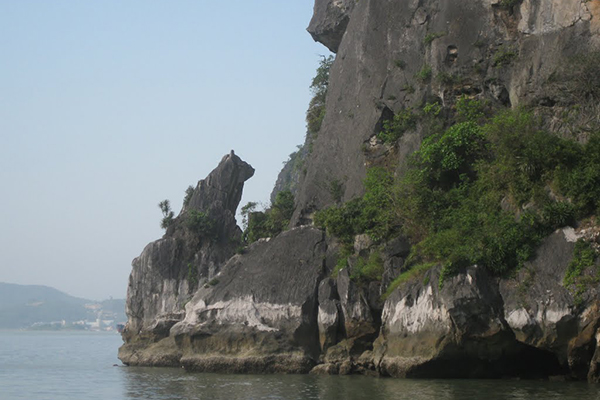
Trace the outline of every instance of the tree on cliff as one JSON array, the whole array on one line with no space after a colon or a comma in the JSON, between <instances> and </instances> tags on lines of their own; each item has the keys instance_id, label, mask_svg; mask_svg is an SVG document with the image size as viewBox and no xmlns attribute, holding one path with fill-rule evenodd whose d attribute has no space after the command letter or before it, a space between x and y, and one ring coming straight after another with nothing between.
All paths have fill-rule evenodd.
<instances>
[{"instance_id":1,"label":"tree on cliff","mask_svg":"<svg viewBox=\"0 0 600 400\"><path fill-rule=\"evenodd\" d=\"M174 217L174 213L171 209L170 204L170 200L166 199L157 204L163 214L163 217L161 221L161 228L163 229L167 229L170 225L172 222Z\"/></svg>"}]
</instances>

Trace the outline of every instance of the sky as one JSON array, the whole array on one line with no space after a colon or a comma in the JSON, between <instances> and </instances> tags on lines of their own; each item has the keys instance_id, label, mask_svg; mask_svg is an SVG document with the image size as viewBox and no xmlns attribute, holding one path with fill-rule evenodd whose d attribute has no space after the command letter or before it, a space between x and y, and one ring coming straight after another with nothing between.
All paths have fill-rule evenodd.
<instances>
[{"instance_id":1,"label":"sky","mask_svg":"<svg viewBox=\"0 0 600 400\"><path fill-rule=\"evenodd\" d=\"M256 174L246 184L241 205L251 200L266 203L283 163L303 140L306 132L304 116L310 97L309 85L322 55L330 54L324 46L314 42L306 30L312 14L313 0L230 0L226 2L197 0L104 0L100 1L46 0L0 0L0 282L51 286L75 296L91 299L124 298L132 261L148 243L161 237L159 201L169 198L176 214L180 211L185 189L210 173L230 149L255 168Z\"/></svg>"}]
</instances>

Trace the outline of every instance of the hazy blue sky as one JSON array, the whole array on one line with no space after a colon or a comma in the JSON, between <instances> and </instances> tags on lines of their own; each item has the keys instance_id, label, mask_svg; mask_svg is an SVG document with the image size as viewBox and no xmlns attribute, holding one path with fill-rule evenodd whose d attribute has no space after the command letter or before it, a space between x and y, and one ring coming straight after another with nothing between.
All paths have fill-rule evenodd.
<instances>
[{"instance_id":1,"label":"hazy blue sky","mask_svg":"<svg viewBox=\"0 0 600 400\"><path fill-rule=\"evenodd\" d=\"M77 296L95 299L125 296L131 260L141 252L146 243L161 237L159 201L168 198L178 214L186 187L205 177L231 149L256 169L256 175L247 183L242 204L250 200L266 202L279 170L289 154L303 141L305 130L304 114L310 98L309 85L321 54L328 54L326 48L316 43L305 30L312 14L313 0L235 0L223 1L183 0L109 0L95 1L0 0L0 282L49 285Z\"/></svg>"}]
</instances>

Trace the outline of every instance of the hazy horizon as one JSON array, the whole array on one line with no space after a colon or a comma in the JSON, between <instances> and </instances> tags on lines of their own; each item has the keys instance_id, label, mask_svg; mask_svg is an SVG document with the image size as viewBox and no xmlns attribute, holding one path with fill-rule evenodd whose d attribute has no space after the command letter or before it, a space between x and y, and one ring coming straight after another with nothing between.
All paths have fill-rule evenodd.
<instances>
[{"instance_id":1,"label":"hazy horizon","mask_svg":"<svg viewBox=\"0 0 600 400\"><path fill-rule=\"evenodd\" d=\"M3 188L0 235L3 249L0 255L0 281L17 284L50 286L73 296L92 299L125 298L132 258L137 257L148 243L161 237L159 201L169 198L176 214L180 211L185 189L206 176L231 149L256 169L256 175L246 183L242 205L249 201L267 202L281 165L305 138L304 114L310 99L309 86L320 59L329 50L314 42L306 30L312 14L313 0L285 2L270 0L219 3L200 1L161 2L134 0L125 3L112 0L101 2L40 1L18 2L0 0L0 47L4 62L0 66L0 165Z\"/></svg>"}]
</instances>

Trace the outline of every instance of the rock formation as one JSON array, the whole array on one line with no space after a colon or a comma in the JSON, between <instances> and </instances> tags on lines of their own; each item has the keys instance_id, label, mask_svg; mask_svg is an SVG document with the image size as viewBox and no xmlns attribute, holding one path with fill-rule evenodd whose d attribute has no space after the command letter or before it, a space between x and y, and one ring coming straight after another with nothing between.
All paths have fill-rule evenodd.
<instances>
[{"instance_id":1,"label":"rock formation","mask_svg":"<svg viewBox=\"0 0 600 400\"><path fill-rule=\"evenodd\" d=\"M357 256L348 257L348 267L334 272L341 244L310 224L313 211L334 203L326 182L340 181L345 202L364 194L363 180L368 166L390 163L398 176L404 172L408 156L418 148L426 131L419 126L404 135L394 148L384 146L376 137L384 121L399 111L435 101L450 109L463 94L488 100L498 107L532 106L544 123L560 132L567 128L558 124L556 116L569 111L572 104L564 87L552 87L552 76L572 56L600 48L600 0L467 0L316 0L309 33L338 55L331 70L325 117L318 136L312 139L312 151L302 153L303 171L292 176L297 207L288 230L273 238L259 240L235 255L242 234L234 219L244 182L253 175L253 169L232 153L196 188L189 202L159 240L148 245L133 263L127 302L128 322L119 356L125 364L173 366L199 371L348 374L357 373L399 377L517 377L534 378L556 376L593 381L600 381L600 299L596 283L575 294L562 283L577 240L587 234L582 227L559 229L545 239L534 258L510 277L493 276L475 264L438 285L441 268L437 266L398 287L385 299L382 295L401 272L412 247L404 237L397 237L380 246L384 272L381 281L362 282L355 279ZM217 222L213 231L198 233L188 221L198 212ZM368 255L375 246L363 235L355 237L354 255ZM288 165L275 190L285 189L291 169Z\"/></svg>"}]
</instances>

